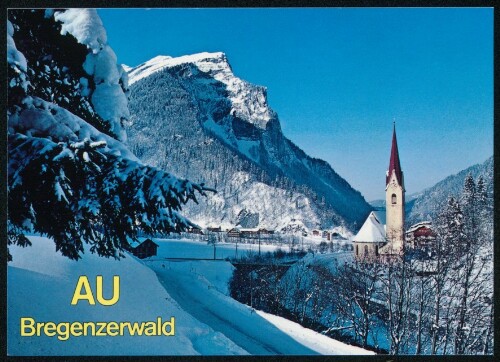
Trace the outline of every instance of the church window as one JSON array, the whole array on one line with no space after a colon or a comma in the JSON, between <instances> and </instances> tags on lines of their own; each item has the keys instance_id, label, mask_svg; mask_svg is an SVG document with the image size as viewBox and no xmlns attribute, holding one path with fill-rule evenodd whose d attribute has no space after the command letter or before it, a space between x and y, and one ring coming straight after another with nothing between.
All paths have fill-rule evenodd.
<instances>
[{"instance_id":1,"label":"church window","mask_svg":"<svg viewBox=\"0 0 500 362\"><path fill-rule=\"evenodd\" d=\"M366 244L364 248L365 254L366 255L368 255L368 247Z\"/></svg>"},{"instance_id":2,"label":"church window","mask_svg":"<svg viewBox=\"0 0 500 362\"><path fill-rule=\"evenodd\" d=\"M397 198L395 194L392 194L391 201L392 204L396 204L397 202Z\"/></svg>"},{"instance_id":3,"label":"church window","mask_svg":"<svg viewBox=\"0 0 500 362\"><path fill-rule=\"evenodd\" d=\"M359 255L359 252L358 245L356 245L356 255Z\"/></svg>"},{"instance_id":4,"label":"church window","mask_svg":"<svg viewBox=\"0 0 500 362\"><path fill-rule=\"evenodd\" d=\"M375 254L377 257L379 255L378 250L379 252L379 247L380 246L376 245Z\"/></svg>"}]
</instances>

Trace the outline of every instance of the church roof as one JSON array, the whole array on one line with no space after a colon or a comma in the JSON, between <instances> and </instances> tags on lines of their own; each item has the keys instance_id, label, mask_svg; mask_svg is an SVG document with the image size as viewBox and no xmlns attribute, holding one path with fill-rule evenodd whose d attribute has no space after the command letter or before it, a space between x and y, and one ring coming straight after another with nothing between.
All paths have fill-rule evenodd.
<instances>
[{"instance_id":1,"label":"church roof","mask_svg":"<svg viewBox=\"0 0 500 362\"><path fill-rule=\"evenodd\" d=\"M353 239L354 242L386 242L385 236L385 232L384 225L381 224L376 215L375 212L372 211L367 218L365 222L359 231Z\"/></svg>"},{"instance_id":2,"label":"church roof","mask_svg":"<svg viewBox=\"0 0 500 362\"><path fill-rule=\"evenodd\" d=\"M386 178L386 185L388 184L393 171L394 171L398 182L401 185L403 185L403 176L401 168L398 149L396 135L395 125L394 123L391 151L389 167Z\"/></svg>"},{"instance_id":3,"label":"church roof","mask_svg":"<svg viewBox=\"0 0 500 362\"><path fill-rule=\"evenodd\" d=\"M380 223L380 224L385 225L386 223L386 211L385 207L383 208L377 208L372 212L376 215L375 216Z\"/></svg>"}]
</instances>

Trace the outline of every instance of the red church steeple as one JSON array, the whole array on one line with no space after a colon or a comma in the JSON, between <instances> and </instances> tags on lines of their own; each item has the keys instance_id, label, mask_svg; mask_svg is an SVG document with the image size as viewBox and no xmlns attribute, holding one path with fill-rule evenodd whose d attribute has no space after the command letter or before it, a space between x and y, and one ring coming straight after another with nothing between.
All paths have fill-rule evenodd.
<instances>
[{"instance_id":1,"label":"red church steeple","mask_svg":"<svg viewBox=\"0 0 500 362\"><path fill-rule=\"evenodd\" d=\"M393 171L395 172L396 179L401 186L404 187L403 182L403 174L401 168L398 149L396 135L395 124L394 122L393 130L393 134L391 151L389 167L386 178L386 185L388 184Z\"/></svg>"}]
</instances>

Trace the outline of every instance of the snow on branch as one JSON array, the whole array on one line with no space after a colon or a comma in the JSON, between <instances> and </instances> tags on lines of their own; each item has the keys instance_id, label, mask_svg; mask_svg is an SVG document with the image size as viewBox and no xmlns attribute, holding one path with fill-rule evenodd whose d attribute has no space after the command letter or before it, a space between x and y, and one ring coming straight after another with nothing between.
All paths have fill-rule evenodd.
<instances>
[{"instance_id":1,"label":"snow on branch","mask_svg":"<svg viewBox=\"0 0 500 362\"><path fill-rule=\"evenodd\" d=\"M143 165L136 161L103 152L106 144L87 141L54 143L48 139L15 134L9 136L9 175L8 179L10 231L9 244L16 244L23 232L34 231L50 237L55 241L57 250L72 259L80 259L84 242L92 245L90 250L102 256L119 258L128 247L128 240L136 237L139 232L152 233L180 232L194 225L179 213L183 205L191 200L197 203L196 194L204 195L209 189L203 185L180 179L156 168Z\"/></svg>"},{"instance_id":2,"label":"snow on branch","mask_svg":"<svg viewBox=\"0 0 500 362\"><path fill-rule=\"evenodd\" d=\"M113 50L107 43L107 36L101 20L95 9L69 9L62 11L54 12L54 20L62 22L61 34L69 33L75 37L79 43L87 46L89 52L82 67L88 75L92 77L95 84L95 89L91 90L85 87L84 91L88 96L92 91L91 100L97 114L109 124L113 135L120 141L126 141L126 133L122 125L130 118L127 95L128 80L122 66L117 64L117 58Z\"/></svg>"}]
</instances>

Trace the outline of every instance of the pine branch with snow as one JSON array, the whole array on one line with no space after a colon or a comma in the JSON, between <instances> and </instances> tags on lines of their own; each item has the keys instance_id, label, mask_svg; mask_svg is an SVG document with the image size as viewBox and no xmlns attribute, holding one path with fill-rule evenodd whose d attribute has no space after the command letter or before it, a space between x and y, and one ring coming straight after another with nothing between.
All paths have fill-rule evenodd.
<instances>
[{"instance_id":1,"label":"pine branch with snow","mask_svg":"<svg viewBox=\"0 0 500 362\"><path fill-rule=\"evenodd\" d=\"M139 232L152 233L180 232L194 225L179 213L183 205L191 200L197 203L196 194L205 195L206 188L201 184L194 184L187 180L180 180L165 172L122 157L101 153L106 143L87 140L80 142L55 143L47 139L14 134L9 136L9 176L8 180L9 214L9 244L22 244L24 231L37 232L52 238L58 251L72 259L80 259L84 241L92 245L90 250L102 256L119 258L128 247L128 240L136 237Z\"/></svg>"},{"instance_id":2,"label":"pine branch with snow","mask_svg":"<svg viewBox=\"0 0 500 362\"><path fill-rule=\"evenodd\" d=\"M197 195L204 195L208 189L203 184L177 178L167 172L142 164L120 140L125 140L124 126L128 116L128 81L122 67L116 64L116 57L106 42L105 30L95 10L77 9L51 11L18 9L9 11L8 32L9 99L8 106L8 198L9 202L8 245L29 246L25 233L36 232L54 239L57 251L72 259L81 259L84 243L91 244L90 251L106 257L120 258L129 246L128 242L142 232L147 234L179 232L194 225L180 214L182 206L190 201L197 202Z\"/></svg>"}]
</instances>

